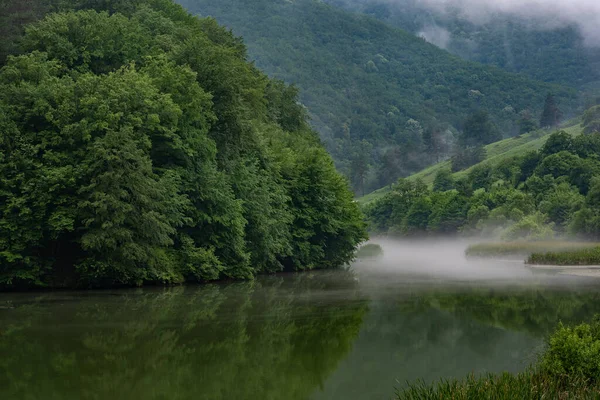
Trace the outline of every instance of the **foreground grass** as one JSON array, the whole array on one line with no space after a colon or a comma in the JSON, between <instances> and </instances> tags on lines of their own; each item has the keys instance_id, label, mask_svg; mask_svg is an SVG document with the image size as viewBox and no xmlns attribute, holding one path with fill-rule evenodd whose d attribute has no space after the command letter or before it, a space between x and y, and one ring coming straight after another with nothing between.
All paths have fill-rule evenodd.
<instances>
[{"instance_id":1,"label":"foreground grass","mask_svg":"<svg viewBox=\"0 0 600 400\"><path fill-rule=\"evenodd\" d=\"M506 400L521 399L525 400L542 399L600 399L600 387L596 384L590 384L588 380L581 378L572 379L567 376L558 379L547 374L530 370L522 373L516 374L505 373L496 375L492 374L480 377L470 376L462 380L446 380L430 385L420 382L411 385L407 388L396 393L397 398L403 400L450 399L463 400Z\"/></svg>"},{"instance_id":2,"label":"foreground grass","mask_svg":"<svg viewBox=\"0 0 600 400\"><path fill-rule=\"evenodd\" d=\"M542 265L562 265L566 266L575 265L600 265L600 246L597 244L591 248L584 248L575 250L563 251L552 251L536 253L531 254L527 260L527 264Z\"/></svg>"},{"instance_id":3,"label":"foreground grass","mask_svg":"<svg viewBox=\"0 0 600 400\"><path fill-rule=\"evenodd\" d=\"M547 241L523 242L496 242L480 243L471 245L466 249L465 254L470 257L489 257L512 256L522 256L527 257L536 254L540 254L550 252L566 252L592 250L600 245L598 243L561 241Z\"/></svg>"}]
</instances>

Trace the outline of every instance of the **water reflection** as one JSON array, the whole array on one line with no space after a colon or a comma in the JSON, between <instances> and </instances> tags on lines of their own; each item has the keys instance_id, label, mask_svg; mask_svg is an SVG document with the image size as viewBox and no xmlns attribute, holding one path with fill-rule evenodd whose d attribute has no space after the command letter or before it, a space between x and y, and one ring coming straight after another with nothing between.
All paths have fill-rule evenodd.
<instances>
[{"instance_id":1,"label":"water reflection","mask_svg":"<svg viewBox=\"0 0 600 400\"><path fill-rule=\"evenodd\" d=\"M585 320L600 311L600 296L595 285L590 286L581 280L561 278L559 285L545 275L521 285L511 285L456 282L404 275L379 274L363 264L356 272L340 271L261 277L253 282L232 283L170 288L76 293L0 294L0 399L306 399L389 398L406 380L449 378L472 372L519 371L535 358L546 334L560 321L573 323Z\"/></svg>"},{"instance_id":2,"label":"water reflection","mask_svg":"<svg viewBox=\"0 0 600 400\"><path fill-rule=\"evenodd\" d=\"M46 294L31 298L25 295L2 297L0 355L0 399L306 399L334 371L338 363L348 352L358 332L367 307L358 292L352 274L341 273L333 280L322 274L318 279L308 274L283 277L269 277L250 283L120 292Z\"/></svg>"}]
</instances>

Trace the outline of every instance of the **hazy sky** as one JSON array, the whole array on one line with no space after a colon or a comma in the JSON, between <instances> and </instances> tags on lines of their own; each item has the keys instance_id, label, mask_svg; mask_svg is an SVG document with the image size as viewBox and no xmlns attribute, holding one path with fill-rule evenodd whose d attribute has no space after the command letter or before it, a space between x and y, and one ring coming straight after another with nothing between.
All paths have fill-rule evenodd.
<instances>
[{"instance_id":1,"label":"hazy sky","mask_svg":"<svg viewBox=\"0 0 600 400\"><path fill-rule=\"evenodd\" d=\"M465 17L475 22L484 22L490 18L496 13L501 13L529 18L549 27L553 27L568 24L577 24L588 45L600 46L600 0L417 0L418 3L441 10L451 7L458 8ZM381 0L392 2L401 2L404 0Z\"/></svg>"}]
</instances>

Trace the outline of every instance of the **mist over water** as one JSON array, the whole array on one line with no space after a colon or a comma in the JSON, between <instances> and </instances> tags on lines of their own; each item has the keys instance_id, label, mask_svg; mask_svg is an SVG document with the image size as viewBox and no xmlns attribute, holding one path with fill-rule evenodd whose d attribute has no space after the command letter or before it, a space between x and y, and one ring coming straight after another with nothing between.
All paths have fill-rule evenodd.
<instances>
[{"instance_id":1,"label":"mist over water","mask_svg":"<svg viewBox=\"0 0 600 400\"><path fill-rule=\"evenodd\" d=\"M459 239L398 240L382 238L371 240L382 247L384 255L376 259L356 262L352 267L359 278L375 285L382 285L388 287L408 282L416 283L420 281L430 283L434 280L438 284L465 284L469 286L516 286L529 285L533 283L551 286L558 286L576 284L600 284L600 281L560 275L527 268L522 258L505 257L501 259L469 258L465 256L466 248L476 241Z\"/></svg>"}]
</instances>

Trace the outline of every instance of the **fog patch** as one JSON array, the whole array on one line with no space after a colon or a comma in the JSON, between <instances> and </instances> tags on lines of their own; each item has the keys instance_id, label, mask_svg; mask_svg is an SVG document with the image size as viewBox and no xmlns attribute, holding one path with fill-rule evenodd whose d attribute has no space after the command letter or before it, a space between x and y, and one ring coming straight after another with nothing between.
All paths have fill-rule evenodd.
<instances>
[{"instance_id":1,"label":"fog patch","mask_svg":"<svg viewBox=\"0 0 600 400\"><path fill-rule=\"evenodd\" d=\"M399 240L376 238L371 241L380 245L384 254L376 259L355 262L352 267L363 284L373 287L392 288L399 285L424 283L428 286L432 283L443 284L464 284L482 286L514 286L538 284L563 286L567 284L600 284L600 279L593 281L534 270L526 267L523 259L512 259L508 257L501 259L467 258L465 254L466 249L474 240L451 239Z\"/></svg>"},{"instance_id":2,"label":"fog patch","mask_svg":"<svg viewBox=\"0 0 600 400\"><path fill-rule=\"evenodd\" d=\"M499 16L509 16L518 18L529 24L534 25L536 29L551 29L573 25L578 27L584 39L585 45L600 47L600 1L596 0L468 0L421 0L416 3L422 7L445 13L457 14L474 23L479 24L487 23ZM405 4L408 0L380 0L381 2L399 4Z\"/></svg>"},{"instance_id":3,"label":"fog patch","mask_svg":"<svg viewBox=\"0 0 600 400\"><path fill-rule=\"evenodd\" d=\"M423 28L417 35L422 38L428 42L437 46L443 49L447 49L451 39L450 31L436 25L430 25Z\"/></svg>"}]
</instances>

